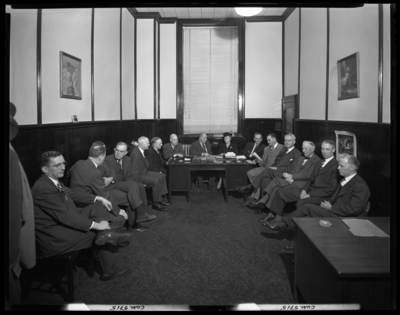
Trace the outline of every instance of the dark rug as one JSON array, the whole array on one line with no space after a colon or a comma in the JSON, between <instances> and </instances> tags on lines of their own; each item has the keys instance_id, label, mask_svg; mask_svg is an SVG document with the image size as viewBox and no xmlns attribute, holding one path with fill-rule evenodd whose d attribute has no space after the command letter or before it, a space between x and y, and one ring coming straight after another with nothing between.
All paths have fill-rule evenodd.
<instances>
[{"instance_id":1,"label":"dark rug","mask_svg":"<svg viewBox=\"0 0 400 315\"><path fill-rule=\"evenodd\" d=\"M242 207L243 199L241 194L230 193L226 204L220 191L215 193L207 190L192 191L190 204L184 195L173 194L169 211L159 212L149 208L148 212L158 216L157 220L142 224L150 226L149 230L143 232L133 231L129 246L120 250L117 257L119 266L131 266L132 270L126 275L108 282L100 282L98 273L90 279L83 267L74 273L75 303L96 304L124 304L147 305L164 304L187 305L231 305L241 303L271 304L281 304L296 303L293 298L294 254L284 250L284 246L293 241L293 232L282 234L269 230L257 221L266 214L257 214L251 209ZM65 304L64 299L59 295L31 292L26 305Z\"/></svg>"}]
</instances>

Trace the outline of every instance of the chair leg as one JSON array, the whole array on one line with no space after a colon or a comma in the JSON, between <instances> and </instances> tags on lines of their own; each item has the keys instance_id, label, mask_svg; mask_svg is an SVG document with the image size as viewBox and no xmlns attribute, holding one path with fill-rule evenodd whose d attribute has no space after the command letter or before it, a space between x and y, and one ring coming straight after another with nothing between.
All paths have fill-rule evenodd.
<instances>
[{"instance_id":1,"label":"chair leg","mask_svg":"<svg viewBox=\"0 0 400 315\"><path fill-rule=\"evenodd\" d=\"M72 260L68 260L67 265L67 280L68 292L68 296L69 302L73 303L74 301L74 295L73 276L73 262Z\"/></svg>"}]
</instances>

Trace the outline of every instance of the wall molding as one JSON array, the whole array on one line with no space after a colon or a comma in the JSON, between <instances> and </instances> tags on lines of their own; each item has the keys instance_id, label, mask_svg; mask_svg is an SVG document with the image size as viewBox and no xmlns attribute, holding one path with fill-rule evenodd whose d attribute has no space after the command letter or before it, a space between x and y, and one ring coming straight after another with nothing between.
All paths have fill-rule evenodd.
<instances>
[{"instance_id":1,"label":"wall molding","mask_svg":"<svg viewBox=\"0 0 400 315\"><path fill-rule=\"evenodd\" d=\"M326 86L325 105L325 121L329 120L328 119L328 113L329 107L328 103L329 99L329 61L330 53L329 55L330 45L330 12L328 7L327 9L327 45L326 64Z\"/></svg>"},{"instance_id":2,"label":"wall molding","mask_svg":"<svg viewBox=\"0 0 400 315\"><path fill-rule=\"evenodd\" d=\"M94 104L94 24L95 14L95 10L93 7L92 11L91 20L91 120L94 121L94 113L95 109Z\"/></svg>"},{"instance_id":3,"label":"wall molding","mask_svg":"<svg viewBox=\"0 0 400 315\"><path fill-rule=\"evenodd\" d=\"M378 21L379 27L378 48L379 52L378 57L378 123L382 123L383 107L383 4L381 3L379 4L378 5Z\"/></svg>"},{"instance_id":4,"label":"wall molding","mask_svg":"<svg viewBox=\"0 0 400 315\"><path fill-rule=\"evenodd\" d=\"M294 7L290 7L286 9L282 16L283 20L284 21L291 15L296 8Z\"/></svg>"},{"instance_id":5,"label":"wall molding","mask_svg":"<svg viewBox=\"0 0 400 315\"><path fill-rule=\"evenodd\" d=\"M42 124L42 85L41 64L41 41L42 13L42 9L38 9L37 16L37 35L36 33L37 41L37 46L36 50L37 58L37 122L39 125Z\"/></svg>"},{"instance_id":6,"label":"wall molding","mask_svg":"<svg viewBox=\"0 0 400 315\"><path fill-rule=\"evenodd\" d=\"M120 120L124 119L123 118L122 111L122 8L120 8L120 48L120 65L119 70L120 82Z\"/></svg>"},{"instance_id":7,"label":"wall molding","mask_svg":"<svg viewBox=\"0 0 400 315\"><path fill-rule=\"evenodd\" d=\"M253 17L247 17L243 18L245 21L250 23L253 22L283 22L284 20L282 16L255 16Z\"/></svg>"}]
</instances>

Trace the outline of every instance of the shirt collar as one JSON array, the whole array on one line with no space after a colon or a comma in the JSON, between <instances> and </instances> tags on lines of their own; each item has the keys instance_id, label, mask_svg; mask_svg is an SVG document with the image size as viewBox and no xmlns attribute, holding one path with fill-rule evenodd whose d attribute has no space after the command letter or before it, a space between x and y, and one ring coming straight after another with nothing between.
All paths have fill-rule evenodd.
<instances>
[{"instance_id":1,"label":"shirt collar","mask_svg":"<svg viewBox=\"0 0 400 315\"><path fill-rule=\"evenodd\" d=\"M98 166L94 161L90 160L95 166L97 169Z\"/></svg>"},{"instance_id":2,"label":"shirt collar","mask_svg":"<svg viewBox=\"0 0 400 315\"><path fill-rule=\"evenodd\" d=\"M288 149L286 153L288 153L294 149L294 147L293 147L289 149Z\"/></svg>"},{"instance_id":3,"label":"shirt collar","mask_svg":"<svg viewBox=\"0 0 400 315\"><path fill-rule=\"evenodd\" d=\"M59 183L58 180L56 180L48 176L48 177L55 185L56 187Z\"/></svg>"},{"instance_id":4,"label":"shirt collar","mask_svg":"<svg viewBox=\"0 0 400 315\"><path fill-rule=\"evenodd\" d=\"M343 182L341 182L342 187L343 186L349 182L356 174L357 176L357 173L353 174L347 177L345 177Z\"/></svg>"},{"instance_id":5,"label":"shirt collar","mask_svg":"<svg viewBox=\"0 0 400 315\"><path fill-rule=\"evenodd\" d=\"M331 157L327 159L325 159L324 166L331 161L334 157L333 155L332 157Z\"/></svg>"},{"instance_id":6,"label":"shirt collar","mask_svg":"<svg viewBox=\"0 0 400 315\"><path fill-rule=\"evenodd\" d=\"M143 156L144 156L144 150L141 149L143 148L138 147Z\"/></svg>"}]
</instances>

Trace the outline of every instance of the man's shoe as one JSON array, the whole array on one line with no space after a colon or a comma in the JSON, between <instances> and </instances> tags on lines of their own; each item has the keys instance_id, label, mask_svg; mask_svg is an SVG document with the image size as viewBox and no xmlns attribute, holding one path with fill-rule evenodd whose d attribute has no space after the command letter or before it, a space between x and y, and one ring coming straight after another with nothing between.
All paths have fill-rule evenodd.
<instances>
[{"instance_id":1,"label":"man's shoe","mask_svg":"<svg viewBox=\"0 0 400 315\"><path fill-rule=\"evenodd\" d=\"M284 232L286 232L287 228L287 227L286 223L282 221L283 222L273 222L267 221L262 225L264 225L275 231Z\"/></svg>"},{"instance_id":2,"label":"man's shoe","mask_svg":"<svg viewBox=\"0 0 400 315\"><path fill-rule=\"evenodd\" d=\"M135 223L134 225L133 223L132 230L133 230L141 232L145 231L149 229L150 229L150 227L141 225L137 223Z\"/></svg>"},{"instance_id":3,"label":"man's shoe","mask_svg":"<svg viewBox=\"0 0 400 315\"><path fill-rule=\"evenodd\" d=\"M126 242L118 243L117 244L118 249L119 248L123 248L128 246L130 243L129 241L124 241Z\"/></svg>"},{"instance_id":4,"label":"man's shoe","mask_svg":"<svg viewBox=\"0 0 400 315\"><path fill-rule=\"evenodd\" d=\"M168 211L168 208L162 206L161 203L153 203L152 208L159 211ZM142 222L141 220L140 222Z\"/></svg>"},{"instance_id":5,"label":"man's shoe","mask_svg":"<svg viewBox=\"0 0 400 315\"><path fill-rule=\"evenodd\" d=\"M248 193L252 192L254 188L253 187L250 183L249 185L241 186L236 188L237 191L241 193Z\"/></svg>"},{"instance_id":6,"label":"man's shoe","mask_svg":"<svg viewBox=\"0 0 400 315\"><path fill-rule=\"evenodd\" d=\"M171 203L167 201L161 201L160 204L165 206L169 206L173 203Z\"/></svg>"},{"instance_id":7,"label":"man's shoe","mask_svg":"<svg viewBox=\"0 0 400 315\"><path fill-rule=\"evenodd\" d=\"M150 215L146 213L144 216L140 217L137 218L136 223L139 223L153 220L157 218L156 215ZM153 207L154 209L154 204Z\"/></svg>"},{"instance_id":8,"label":"man's shoe","mask_svg":"<svg viewBox=\"0 0 400 315\"><path fill-rule=\"evenodd\" d=\"M113 271L115 272L107 273L103 272L100 277L100 280L103 281L108 281L118 277L122 276L131 270L130 266L123 268Z\"/></svg>"},{"instance_id":9,"label":"man's shoe","mask_svg":"<svg viewBox=\"0 0 400 315\"><path fill-rule=\"evenodd\" d=\"M116 245L119 243L125 242L130 238L131 234L129 233L119 233L112 230L105 230L100 232L99 232L96 237L95 242L96 245L103 245L106 243L110 243L114 245Z\"/></svg>"},{"instance_id":10,"label":"man's shoe","mask_svg":"<svg viewBox=\"0 0 400 315\"><path fill-rule=\"evenodd\" d=\"M264 222L273 220L275 216L270 212L265 218L261 219L259 219L259 222Z\"/></svg>"},{"instance_id":11,"label":"man's shoe","mask_svg":"<svg viewBox=\"0 0 400 315\"><path fill-rule=\"evenodd\" d=\"M247 207L250 206L251 203L255 202L254 199L250 198L248 198L242 205L243 207Z\"/></svg>"}]
</instances>

